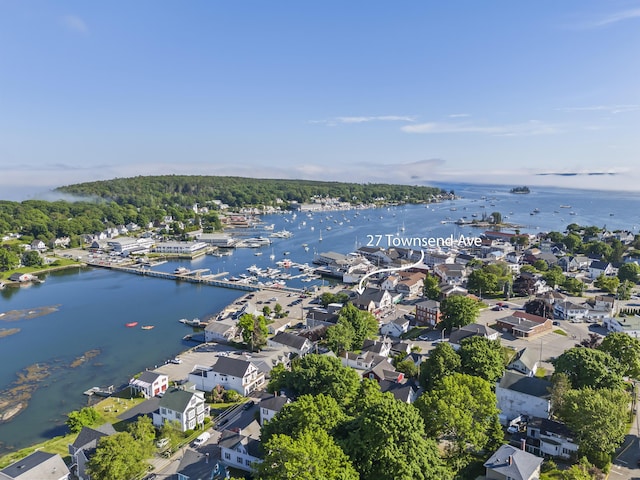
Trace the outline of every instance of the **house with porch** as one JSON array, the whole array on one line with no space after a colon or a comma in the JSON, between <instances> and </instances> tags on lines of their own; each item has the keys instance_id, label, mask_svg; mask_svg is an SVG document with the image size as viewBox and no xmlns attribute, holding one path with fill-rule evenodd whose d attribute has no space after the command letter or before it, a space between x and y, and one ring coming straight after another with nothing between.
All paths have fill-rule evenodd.
<instances>
[{"instance_id":1,"label":"house with porch","mask_svg":"<svg viewBox=\"0 0 640 480\"><path fill-rule=\"evenodd\" d=\"M549 457L560 458L566 460L577 457L578 446L575 435L565 424L545 418L539 418L535 417L528 420L526 434L526 450L535 455L542 457Z\"/></svg>"},{"instance_id":2,"label":"house with porch","mask_svg":"<svg viewBox=\"0 0 640 480\"><path fill-rule=\"evenodd\" d=\"M265 381L265 376L263 372L260 372L256 365L250 361L231 357L219 356L214 364L208 367L196 365L193 370L189 373L188 380L194 383L197 389L205 392L210 391L214 388L219 385L228 390L233 390L243 396L247 396L255 390L263 385Z\"/></svg>"},{"instance_id":3,"label":"house with porch","mask_svg":"<svg viewBox=\"0 0 640 480\"><path fill-rule=\"evenodd\" d=\"M130 378L129 387L135 392L139 393L145 398L150 398L159 395L164 394L168 387L168 376L164 374L158 373L151 371L144 371L137 377Z\"/></svg>"},{"instance_id":4,"label":"house with porch","mask_svg":"<svg viewBox=\"0 0 640 480\"><path fill-rule=\"evenodd\" d=\"M193 430L198 426L204 424L205 415L208 415L208 408L205 404L204 395L202 392L192 391L176 388L166 391L160 400L158 408L153 414L152 419L153 425L160 428L164 423L176 421L180 425L181 431Z\"/></svg>"},{"instance_id":5,"label":"house with porch","mask_svg":"<svg viewBox=\"0 0 640 480\"><path fill-rule=\"evenodd\" d=\"M247 428L234 430L224 430L221 435L219 442L221 460L228 466L249 472L253 471L255 465L262 462L261 455L261 446L259 432L259 424L256 429L251 423Z\"/></svg>"}]
</instances>

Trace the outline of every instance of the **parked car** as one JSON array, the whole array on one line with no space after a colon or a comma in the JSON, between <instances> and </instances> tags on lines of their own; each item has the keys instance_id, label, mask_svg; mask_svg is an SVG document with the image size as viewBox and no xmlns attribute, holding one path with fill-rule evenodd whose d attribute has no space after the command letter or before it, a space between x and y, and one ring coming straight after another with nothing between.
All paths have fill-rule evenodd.
<instances>
[{"instance_id":1,"label":"parked car","mask_svg":"<svg viewBox=\"0 0 640 480\"><path fill-rule=\"evenodd\" d=\"M519 430L517 426L516 425L512 425L507 428L507 432L510 434L514 434L518 432Z\"/></svg>"},{"instance_id":2,"label":"parked car","mask_svg":"<svg viewBox=\"0 0 640 480\"><path fill-rule=\"evenodd\" d=\"M250 400L250 401L244 404L242 408L246 411L247 410L251 409L255 404L256 403L252 400Z\"/></svg>"},{"instance_id":3,"label":"parked car","mask_svg":"<svg viewBox=\"0 0 640 480\"><path fill-rule=\"evenodd\" d=\"M164 437L164 438L159 439L156 443L156 447L160 449L165 447L169 445L169 438Z\"/></svg>"},{"instance_id":4,"label":"parked car","mask_svg":"<svg viewBox=\"0 0 640 480\"><path fill-rule=\"evenodd\" d=\"M194 447L198 447L202 445L208 441L211 436L210 432L205 432L198 436L194 442Z\"/></svg>"}]
</instances>

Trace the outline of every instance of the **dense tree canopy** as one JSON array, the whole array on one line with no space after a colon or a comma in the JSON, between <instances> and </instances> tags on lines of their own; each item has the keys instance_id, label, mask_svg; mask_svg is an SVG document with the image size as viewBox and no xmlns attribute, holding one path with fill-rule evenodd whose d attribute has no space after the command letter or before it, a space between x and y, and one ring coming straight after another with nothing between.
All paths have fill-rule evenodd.
<instances>
[{"instance_id":1,"label":"dense tree canopy","mask_svg":"<svg viewBox=\"0 0 640 480\"><path fill-rule=\"evenodd\" d=\"M461 365L460 372L476 376L492 382L502 376L504 369L504 363L501 345L499 340L491 340L485 337L479 336L473 336L462 340L460 344L459 354L461 359Z\"/></svg>"},{"instance_id":2,"label":"dense tree canopy","mask_svg":"<svg viewBox=\"0 0 640 480\"><path fill-rule=\"evenodd\" d=\"M238 323L242 336L244 342L253 350L259 349L266 344L266 341L268 330L265 317L262 315L257 316L250 314L244 314L239 319Z\"/></svg>"},{"instance_id":3,"label":"dense tree canopy","mask_svg":"<svg viewBox=\"0 0 640 480\"><path fill-rule=\"evenodd\" d=\"M612 332L605 337L599 347L601 351L605 352L618 361L622 369L622 375L637 379L640 378L640 340L622 332Z\"/></svg>"},{"instance_id":4,"label":"dense tree canopy","mask_svg":"<svg viewBox=\"0 0 640 480\"><path fill-rule=\"evenodd\" d=\"M420 372L419 377L420 385L426 390L430 390L445 377L453 374L459 371L461 366L461 360L458 354L448 342L440 342L431 352L428 358L423 361L420 366Z\"/></svg>"},{"instance_id":5,"label":"dense tree canopy","mask_svg":"<svg viewBox=\"0 0 640 480\"><path fill-rule=\"evenodd\" d=\"M88 463L88 469L92 479L99 480L130 480L139 476L147 470L144 454L139 444L129 432L121 432L113 435L102 437L99 442L95 452Z\"/></svg>"},{"instance_id":6,"label":"dense tree canopy","mask_svg":"<svg viewBox=\"0 0 640 480\"><path fill-rule=\"evenodd\" d=\"M459 295L452 295L441 302L440 308L442 321L438 324L449 333L456 327L461 327L474 322L479 314L479 305L477 301L473 299Z\"/></svg>"},{"instance_id":7,"label":"dense tree canopy","mask_svg":"<svg viewBox=\"0 0 640 480\"><path fill-rule=\"evenodd\" d=\"M600 388L617 388L621 386L622 382L622 367L618 361L607 352L591 348L575 347L564 352L553 362L556 373L565 373L570 381L573 388L581 388L585 387Z\"/></svg>"}]
</instances>

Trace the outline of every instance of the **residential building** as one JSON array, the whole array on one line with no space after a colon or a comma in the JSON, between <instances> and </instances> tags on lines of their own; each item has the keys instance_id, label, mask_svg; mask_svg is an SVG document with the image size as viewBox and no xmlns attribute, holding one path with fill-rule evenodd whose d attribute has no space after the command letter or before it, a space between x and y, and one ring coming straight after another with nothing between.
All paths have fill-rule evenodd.
<instances>
[{"instance_id":1,"label":"residential building","mask_svg":"<svg viewBox=\"0 0 640 480\"><path fill-rule=\"evenodd\" d=\"M575 440L575 434L564 424L545 418L539 418L535 417L528 420L527 427L526 450L535 455L542 457L550 457L566 459L575 458L578 450L578 445Z\"/></svg>"},{"instance_id":2,"label":"residential building","mask_svg":"<svg viewBox=\"0 0 640 480\"><path fill-rule=\"evenodd\" d=\"M597 279L601 275L607 276L608 275L613 275L614 271L615 271L611 263L603 261L597 260L593 260L589 266L589 274L591 279Z\"/></svg>"},{"instance_id":3,"label":"residential building","mask_svg":"<svg viewBox=\"0 0 640 480\"><path fill-rule=\"evenodd\" d=\"M260 425L264 427L264 424L272 419L276 414L280 412L285 405L291 401L286 396L282 395L272 395L262 399L259 404L260 414Z\"/></svg>"},{"instance_id":4,"label":"residential building","mask_svg":"<svg viewBox=\"0 0 640 480\"><path fill-rule=\"evenodd\" d=\"M465 266L458 264L452 263L450 264L438 264L433 267L434 274L440 279L440 282L449 285L462 285L465 281L467 277L467 270Z\"/></svg>"},{"instance_id":5,"label":"residential building","mask_svg":"<svg viewBox=\"0 0 640 480\"><path fill-rule=\"evenodd\" d=\"M608 316L613 316L615 311L615 297L612 295L596 295L594 301L595 299L595 309L607 312Z\"/></svg>"},{"instance_id":6,"label":"residential building","mask_svg":"<svg viewBox=\"0 0 640 480\"><path fill-rule=\"evenodd\" d=\"M416 311L415 316L416 324L423 326L427 325L431 326L435 326L441 321L440 303L434 300L424 300L416 304Z\"/></svg>"},{"instance_id":7,"label":"residential building","mask_svg":"<svg viewBox=\"0 0 640 480\"><path fill-rule=\"evenodd\" d=\"M220 356L213 365L208 367L196 366L189 374L188 380L194 383L199 390L204 391L210 391L214 388L219 385L228 390L233 390L243 396L246 396L264 384L265 380L264 373L260 372L255 364L246 360L230 357Z\"/></svg>"},{"instance_id":8,"label":"residential building","mask_svg":"<svg viewBox=\"0 0 640 480\"><path fill-rule=\"evenodd\" d=\"M68 480L70 477L70 471L59 454L54 454L41 451L35 451L35 452L11 464L0 471L0 480Z\"/></svg>"},{"instance_id":9,"label":"residential building","mask_svg":"<svg viewBox=\"0 0 640 480\"><path fill-rule=\"evenodd\" d=\"M384 335L394 337L399 337L404 333L408 332L410 323L409 320L402 316L395 319L383 325L380 330L381 334Z\"/></svg>"},{"instance_id":10,"label":"residential building","mask_svg":"<svg viewBox=\"0 0 640 480\"><path fill-rule=\"evenodd\" d=\"M572 322L582 322L589 313L589 308L569 301L554 302L554 317L557 318L571 321Z\"/></svg>"},{"instance_id":11,"label":"residential building","mask_svg":"<svg viewBox=\"0 0 640 480\"><path fill-rule=\"evenodd\" d=\"M357 296L353 301L353 304L359 309L368 311L371 313L379 313L391 307L392 303L392 297L389 291L372 288L366 288L362 294Z\"/></svg>"},{"instance_id":12,"label":"residential building","mask_svg":"<svg viewBox=\"0 0 640 480\"><path fill-rule=\"evenodd\" d=\"M285 332L279 332L274 337L267 339L267 345L276 348L287 348L291 351L296 353L300 356L304 356L312 350L315 344L305 337Z\"/></svg>"},{"instance_id":13,"label":"residential building","mask_svg":"<svg viewBox=\"0 0 640 480\"><path fill-rule=\"evenodd\" d=\"M132 390L141 394L146 398L155 397L153 396L164 394L168 387L168 377L167 375L150 371L144 371L137 377L130 379L129 384Z\"/></svg>"},{"instance_id":14,"label":"residential building","mask_svg":"<svg viewBox=\"0 0 640 480\"><path fill-rule=\"evenodd\" d=\"M501 424L507 425L513 419L521 415L527 415L530 417L548 418L550 410L550 395L549 390L551 386L550 382L535 377L531 377L514 371L506 371L503 376L497 383L496 390L497 404L498 408L501 412L500 417Z\"/></svg>"},{"instance_id":15,"label":"residential building","mask_svg":"<svg viewBox=\"0 0 640 480\"><path fill-rule=\"evenodd\" d=\"M204 330L205 342L227 342L233 339L236 335L238 328L235 322L222 320L218 321L212 321L208 323Z\"/></svg>"},{"instance_id":16,"label":"residential building","mask_svg":"<svg viewBox=\"0 0 640 480\"><path fill-rule=\"evenodd\" d=\"M87 427L83 427L72 444L68 444L68 450L71 457L71 462L70 469L79 480L91 480L90 476L87 472L87 465L96 448L99 441L102 437L108 436L117 433L112 425L108 423L95 429Z\"/></svg>"},{"instance_id":17,"label":"residential building","mask_svg":"<svg viewBox=\"0 0 640 480\"><path fill-rule=\"evenodd\" d=\"M175 469L175 473L168 477L168 480L198 480L202 479L211 480L223 480L229 478L229 472L223 463L209 458L209 453L202 453L190 448L185 448L180 458L179 463Z\"/></svg>"},{"instance_id":18,"label":"residential building","mask_svg":"<svg viewBox=\"0 0 640 480\"><path fill-rule=\"evenodd\" d=\"M208 414L208 407L205 408L204 394L200 392L189 391L176 388L166 391L160 400L158 409L153 414L153 424L159 428L166 422L177 421L181 428L181 431L193 430L199 425L203 425L205 415Z\"/></svg>"},{"instance_id":19,"label":"residential building","mask_svg":"<svg viewBox=\"0 0 640 480\"><path fill-rule=\"evenodd\" d=\"M462 340L475 336L481 336L491 340L497 340L499 336L499 332L488 326L475 323L472 323L451 332L449 339L449 341L454 349L457 350L460 348L460 344Z\"/></svg>"},{"instance_id":20,"label":"residential building","mask_svg":"<svg viewBox=\"0 0 640 480\"><path fill-rule=\"evenodd\" d=\"M636 338L640 338L640 316L626 316L628 317L605 318L603 321L603 325L607 330L609 332L623 332L632 337Z\"/></svg>"},{"instance_id":21,"label":"residential building","mask_svg":"<svg viewBox=\"0 0 640 480\"><path fill-rule=\"evenodd\" d=\"M362 352L371 352L385 357L389 356L393 345L393 342L386 337L380 340L372 339L366 339L363 344Z\"/></svg>"},{"instance_id":22,"label":"residential building","mask_svg":"<svg viewBox=\"0 0 640 480\"><path fill-rule=\"evenodd\" d=\"M540 349L535 349L531 347L520 349L513 361L509 364L507 368L515 370L527 376L534 376L539 366L540 358L541 354Z\"/></svg>"},{"instance_id":23,"label":"residential building","mask_svg":"<svg viewBox=\"0 0 640 480\"><path fill-rule=\"evenodd\" d=\"M219 442L221 459L228 466L250 472L253 471L254 465L261 462L261 446L258 428L254 433L248 434L243 430L238 429L238 431L224 430L221 435Z\"/></svg>"},{"instance_id":24,"label":"residential building","mask_svg":"<svg viewBox=\"0 0 640 480\"><path fill-rule=\"evenodd\" d=\"M484 464L486 471L485 479L490 480L538 480L540 477L540 469L543 459L527 452L509 445L502 445Z\"/></svg>"},{"instance_id":25,"label":"residential building","mask_svg":"<svg viewBox=\"0 0 640 480\"><path fill-rule=\"evenodd\" d=\"M402 294L407 297L414 297L418 295L422 290L424 282L425 274L421 272L406 273L402 272L400 275L400 278L396 286L396 291Z\"/></svg>"}]
</instances>

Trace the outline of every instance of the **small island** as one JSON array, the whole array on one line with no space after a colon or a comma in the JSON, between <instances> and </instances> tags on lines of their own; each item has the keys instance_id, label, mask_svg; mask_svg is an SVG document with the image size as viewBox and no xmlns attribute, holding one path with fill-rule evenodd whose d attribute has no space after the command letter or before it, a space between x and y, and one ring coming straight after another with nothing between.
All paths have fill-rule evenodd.
<instances>
[{"instance_id":1,"label":"small island","mask_svg":"<svg viewBox=\"0 0 640 480\"><path fill-rule=\"evenodd\" d=\"M515 187L510 190L510 193L515 194L528 194L530 193L530 189L526 186L522 186L520 187Z\"/></svg>"}]
</instances>

